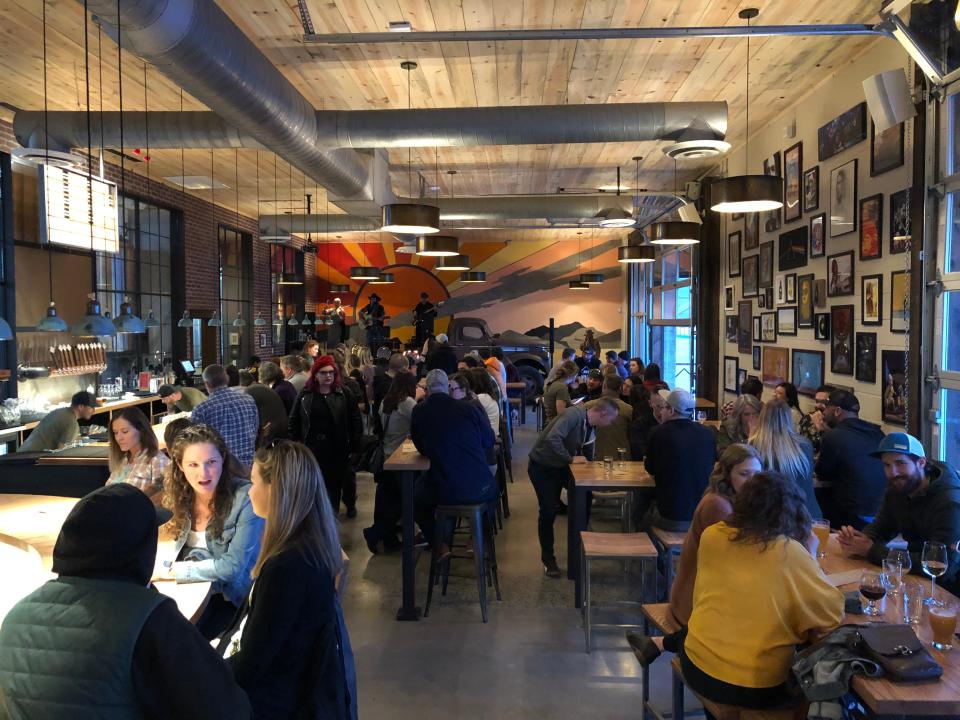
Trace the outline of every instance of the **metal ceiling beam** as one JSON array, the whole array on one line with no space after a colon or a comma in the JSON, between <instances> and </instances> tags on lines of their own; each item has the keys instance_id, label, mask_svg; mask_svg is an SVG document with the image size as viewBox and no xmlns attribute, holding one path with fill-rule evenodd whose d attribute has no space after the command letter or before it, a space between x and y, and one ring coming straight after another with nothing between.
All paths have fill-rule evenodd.
<instances>
[{"instance_id":1,"label":"metal ceiling beam","mask_svg":"<svg viewBox=\"0 0 960 720\"><path fill-rule=\"evenodd\" d=\"M590 28L458 31L304 34L304 42L319 44L367 44L524 41L547 40L684 39L698 37L704 38L798 36L869 36L890 37L890 32L865 24L827 24L815 25L719 26L693 27L625 28Z\"/></svg>"}]
</instances>

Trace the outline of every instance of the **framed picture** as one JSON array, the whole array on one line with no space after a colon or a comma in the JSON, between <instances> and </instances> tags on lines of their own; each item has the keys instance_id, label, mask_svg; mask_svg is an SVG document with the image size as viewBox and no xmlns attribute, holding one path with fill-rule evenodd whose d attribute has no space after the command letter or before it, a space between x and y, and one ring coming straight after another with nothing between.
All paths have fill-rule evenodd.
<instances>
[{"instance_id":1,"label":"framed picture","mask_svg":"<svg viewBox=\"0 0 960 720\"><path fill-rule=\"evenodd\" d=\"M866 326L875 325L882 325L883 274L861 276L861 323Z\"/></svg>"},{"instance_id":2,"label":"framed picture","mask_svg":"<svg viewBox=\"0 0 960 720\"><path fill-rule=\"evenodd\" d=\"M765 295L766 303L766 307L770 309L774 309L774 291L772 286L764 289L763 291Z\"/></svg>"},{"instance_id":3,"label":"framed picture","mask_svg":"<svg viewBox=\"0 0 960 720\"><path fill-rule=\"evenodd\" d=\"M814 335L816 340L826 341L830 339L830 323L831 317L829 313L816 313L814 320Z\"/></svg>"},{"instance_id":4,"label":"framed picture","mask_svg":"<svg viewBox=\"0 0 960 720\"><path fill-rule=\"evenodd\" d=\"M785 282L785 275L777 275L776 279L775 288L776 296L775 300L777 305L782 305L786 303Z\"/></svg>"},{"instance_id":5,"label":"framed picture","mask_svg":"<svg viewBox=\"0 0 960 720\"><path fill-rule=\"evenodd\" d=\"M813 327L814 316L813 309L814 305L813 301L814 291L814 274L801 275L797 279L797 328L809 328Z\"/></svg>"},{"instance_id":6,"label":"framed picture","mask_svg":"<svg viewBox=\"0 0 960 720\"><path fill-rule=\"evenodd\" d=\"M776 342L777 338L777 334L776 313L774 312L761 313L761 342Z\"/></svg>"},{"instance_id":7,"label":"framed picture","mask_svg":"<svg viewBox=\"0 0 960 720\"><path fill-rule=\"evenodd\" d=\"M760 244L759 260L758 283L760 288L773 287L773 256L774 252L773 241Z\"/></svg>"},{"instance_id":8,"label":"framed picture","mask_svg":"<svg viewBox=\"0 0 960 720\"><path fill-rule=\"evenodd\" d=\"M910 197L910 187L900 191L890 194L890 254L900 254L907 251L907 243L911 236Z\"/></svg>"},{"instance_id":9,"label":"framed picture","mask_svg":"<svg viewBox=\"0 0 960 720\"><path fill-rule=\"evenodd\" d=\"M239 345L239 339L240 335L239 332L230 332L228 335L228 344L231 346L235 346Z\"/></svg>"},{"instance_id":10,"label":"framed picture","mask_svg":"<svg viewBox=\"0 0 960 720\"><path fill-rule=\"evenodd\" d=\"M747 372L746 368L739 368L737 374L737 380L738 396L740 393L740 389L747 378Z\"/></svg>"},{"instance_id":11,"label":"framed picture","mask_svg":"<svg viewBox=\"0 0 960 720\"><path fill-rule=\"evenodd\" d=\"M763 346L762 371L762 383L768 386L774 387L790 380L789 369L789 350L786 348L782 348L774 346Z\"/></svg>"},{"instance_id":12,"label":"framed picture","mask_svg":"<svg viewBox=\"0 0 960 720\"><path fill-rule=\"evenodd\" d=\"M730 277L738 277L741 273L741 231L736 231L728 235L728 271Z\"/></svg>"},{"instance_id":13,"label":"framed picture","mask_svg":"<svg viewBox=\"0 0 960 720\"><path fill-rule=\"evenodd\" d=\"M800 394L813 397L816 393L817 388L823 385L824 381L825 352L821 351L815 351L799 349L793 349L792 354L792 373L791 380Z\"/></svg>"},{"instance_id":14,"label":"framed picture","mask_svg":"<svg viewBox=\"0 0 960 720\"><path fill-rule=\"evenodd\" d=\"M801 182L802 178L802 142L798 142L784 151L783 157L784 165L784 185L783 214L784 222L788 223L800 218L802 214Z\"/></svg>"},{"instance_id":15,"label":"framed picture","mask_svg":"<svg viewBox=\"0 0 960 720\"><path fill-rule=\"evenodd\" d=\"M737 322L739 318L735 315L727 315L725 318L725 322L726 342L737 342L737 333L738 327Z\"/></svg>"},{"instance_id":16,"label":"framed picture","mask_svg":"<svg viewBox=\"0 0 960 720\"><path fill-rule=\"evenodd\" d=\"M877 176L904 165L904 146L905 124L902 122L879 133L876 132L875 124L871 121L871 139L870 172L871 177Z\"/></svg>"},{"instance_id":17,"label":"framed picture","mask_svg":"<svg viewBox=\"0 0 960 720\"><path fill-rule=\"evenodd\" d=\"M827 308L827 281L824 279L815 279L814 284L814 306L819 309Z\"/></svg>"},{"instance_id":18,"label":"framed picture","mask_svg":"<svg viewBox=\"0 0 960 720\"><path fill-rule=\"evenodd\" d=\"M872 332L856 332L855 337L856 341L855 362L855 377L857 381L874 384L876 383L877 345L877 334Z\"/></svg>"},{"instance_id":19,"label":"framed picture","mask_svg":"<svg viewBox=\"0 0 960 720\"><path fill-rule=\"evenodd\" d=\"M909 288L910 282L908 270L891 272L890 327L890 331L896 333L906 333L909 309Z\"/></svg>"},{"instance_id":20,"label":"framed picture","mask_svg":"<svg viewBox=\"0 0 960 720\"><path fill-rule=\"evenodd\" d=\"M882 350L881 355L882 378L884 385L882 396L882 417L884 422L902 425L906 425L905 356L903 350Z\"/></svg>"},{"instance_id":21,"label":"framed picture","mask_svg":"<svg viewBox=\"0 0 960 720\"><path fill-rule=\"evenodd\" d=\"M803 212L810 212L819 209L819 166L815 166L803 172Z\"/></svg>"},{"instance_id":22,"label":"framed picture","mask_svg":"<svg viewBox=\"0 0 960 720\"><path fill-rule=\"evenodd\" d=\"M742 297L752 297L757 295L759 287L758 282L758 264L759 260L758 255L752 255L743 258L742 263L742 276L741 280L742 286Z\"/></svg>"},{"instance_id":23,"label":"framed picture","mask_svg":"<svg viewBox=\"0 0 960 720\"><path fill-rule=\"evenodd\" d=\"M737 337L738 351L743 354L747 354L751 352L752 346L752 308L753 304L751 300L739 301L738 310L738 330Z\"/></svg>"},{"instance_id":24,"label":"framed picture","mask_svg":"<svg viewBox=\"0 0 960 720\"><path fill-rule=\"evenodd\" d=\"M761 309L766 307L766 294L767 293L763 292L758 294L758 305Z\"/></svg>"},{"instance_id":25,"label":"framed picture","mask_svg":"<svg viewBox=\"0 0 960 720\"><path fill-rule=\"evenodd\" d=\"M785 296L787 304L796 304L796 293L797 273L792 273L785 276Z\"/></svg>"},{"instance_id":26,"label":"framed picture","mask_svg":"<svg viewBox=\"0 0 960 720\"><path fill-rule=\"evenodd\" d=\"M761 356L761 347L756 345L753 349L753 369L759 371L760 371L762 367Z\"/></svg>"},{"instance_id":27,"label":"framed picture","mask_svg":"<svg viewBox=\"0 0 960 720\"><path fill-rule=\"evenodd\" d=\"M855 231L857 227L856 217L857 201L857 175L858 161L854 159L842 165L831 170L829 190L830 237L837 237Z\"/></svg>"},{"instance_id":28,"label":"framed picture","mask_svg":"<svg viewBox=\"0 0 960 720\"><path fill-rule=\"evenodd\" d=\"M832 297L854 295L854 251L846 251L828 257L828 275L827 296Z\"/></svg>"},{"instance_id":29,"label":"framed picture","mask_svg":"<svg viewBox=\"0 0 960 720\"><path fill-rule=\"evenodd\" d=\"M735 307L734 302L734 286L730 285L725 286L724 292L725 302L725 311L733 311Z\"/></svg>"},{"instance_id":30,"label":"framed picture","mask_svg":"<svg viewBox=\"0 0 960 720\"><path fill-rule=\"evenodd\" d=\"M752 338L754 343L758 343L762 341L761 320L760 314L752 318ZM757 348L754 348L755 353Z\"/></svg>"},{"instance_id":31,"label":"framed picture","mask_svg":"<svg viewBox=\"0 0 960 720\"><path fill-rule=\"evenodd\" d=\"M861 200L859 205L860 227L860 261L880 258L882 254L882 244L883 194L877 194Z\"/></svg>"},{"instance_id":32,"label":"framed picture","mask_svg":"<svg viewBox=\"0 0 960 720\"><path fill-rule=\"evenodd\" d=\"M797 335L797 312L796 307L782 307L777 309L777 331L778 335Z\"/></svg>"},{"instance_id":33,"label":"framed picture","mask_svg":"<svg viewBox=\"0 0 960 720\"><path fill-rule=\"evenodd\" d=\"M724 356L724 391L732 393L739 393L738 377L739 363L738 358L734 356Z\"/></svg>"},{"instance_id":34,"label":"framed picture","mask_svg":"<svg viewBox=\"0 0 960 720\"><path fill-rule=\"evenodd\" d=\"M866 139L866 125L867 107L866 102L862 102L832 120L818 129L818 158L821 162Z\"/></svg>"},{"instance_id":35,"label":"framed picture","mask_svg":"<svg viewBox=\"0 0 960 720\"><path fill-rule=\"evenodd\" d=\"M267 337L266 334L260 334L259 337L259 348L266 348L268 345Z\"/></svg>"},{"instance_id":36,"label":"framed picture","mask_svg":"<svg viewBox=\"0 0 960 720\"><path fill-rule=\"evenodd\" d=\"M803 267L807 265L807 251L808 229L805 225L779 235L779 246L778 269L781 271Z\"/></svg>"},{"instance_id":37,"label":"framed picture","mask_svg":"<svg viewBox=\"0 0 960 720\"><path fill-rule=\"evenodd\" d=\"M811 258L824 256L825 252L825 213L821 213L810 218L809 223L809 255Z\"/></svg>"},{"instance_id":38,"label":"framed picture","mask_svg":"<svg viewBox=\"0 0 960 720\"><path fill-rule=\"evenodd\" d=\"M854 305L842 305L831 307L831 371L836 374L853 375L853 345Z\"/></svg>"},{"instance_id":39,"label":"framed picture","mask_svg":"<svg viewBox=\"0 0 960 720\"><path fill-rule=\"evenodd\" d=\"M781 223L781 213L780 209L771 210L763 212L763 224L765 232L773 232L779 230ZM763 167L763 174L773 176L782 176L781 167L781 157L779 152L775 152L772 156L764 160Z\"/></svg>"},{"instance_id":40,"label":"framed picture","mask_svg":"<svg viewBox=\"0 0 960 720\"><path fill-rule=\"evenodd\" d=\"M759 213L745 213L743 251L756 250L759 246Z\"/></svg>"}]
</instances>

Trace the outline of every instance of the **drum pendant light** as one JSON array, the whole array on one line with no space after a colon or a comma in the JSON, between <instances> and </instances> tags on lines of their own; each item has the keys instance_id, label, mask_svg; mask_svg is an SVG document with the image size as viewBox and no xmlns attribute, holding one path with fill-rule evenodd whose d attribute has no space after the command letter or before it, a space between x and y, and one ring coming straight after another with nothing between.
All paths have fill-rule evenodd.
<instances>
[{"instance_id":1,"label":"drum pendant light","mask_svg":"<svg viewBox=\"0 0 960 720\"><path fill-rule=\"evenodd\" d=\"M435 265L435 270L450 271L468 271L470 268L469 256L459 254L452 256L438 258Z\"/></svg>"},{"instance_id":2,"label":"drum pendant light","mask_svg":"<svg viewBox=\"0 0 960 720\"><path fill-rule=\"evenodd\" d=\"M421 256L432 257L452 257L459 254L459 244L456 237L444 235L434 235L430 236L421 236L416 239L416 254Z\"/></svg>"},{"instance_id":3,"label":"drum pendant light","mask_svg":"<svg viewBox=\"0 0 960 720\"><path fill-rule=\"evenodd\" d=\"M482 271L470 271L466 272L462 272L459 279L463 283L482 283L486 282L486 273Z\"/></svg>"},{"instance_id":4,"label":"drum pendant light","mask_svg":"<svg viewBox=\"0 0 960 720\"><path fill-rule=\"evenodd\" d=\"M379 277L380 273L378 268L370 266L355 266L350 268L350 278L354 280L366 280L368 281L375 280Z\"/></svg>"},{"instance_id":5,"label":"drum pendant light","mask_svg":"<svg viewBox=\"0 0 960 720\"><path fill-rule=\"evenodd\" d=\"M656 252L654 247L647 245L626 245L618 249L618 262L623 263L645 263L654 262L656 258Z\"/></svg>"},{"instance_id":6,"label":"drum pendant light","mask_svg":"<svg viewBox=\"0 0 960 720\"><path fill-rule=\"evenodd\" d=\"M577 280L575 281L569 281L569 290L589 290L590 286L587 284Z\"/></svg>"},{"instance_id":7,"label":"drum pendant light","mask_svg":"<svg viewBox=\"0 0 960 720\"><path fill-rule=\"evenodd\" d=\"M381 272L376 279L370 280L370 284L384 285L391 284L395 283L395 277L393 273L385 272Z\"/></svg>"},{"instance_id":8,"label":"drum pendant light","mask_svg":"<svg viewBox=\"0 0 960 720\"><path fill-rule=\"evenodd\" d=\"M417 235L437 233L440 228L440 216L439 207L421 203L394 203L382 206L382 231L405 234ZM417 63L410 61L404 61L400 66L407 72L408 88L408 110L412 108L411 79L411 71L418 67ZM412 149L408 147L408 187L412 189Z\"/></svg>"},{"instance_id":9,"label":"drum pendant light","mask_svg":"<svg viewBox=\"0 0 960 720\"><path fill-rule=\"evenodd\" d=\"M744 174L721 179L711 185L710 192L712 202L711 209L716 212L725 214L761 212L779 209L783 206L784 180L778 176ZM750 34L747 38L746 84L746 124L745 147L745 170L749 165L749 96ZM745 19L749 29L751 19L757 16L759 12L756 8L745 8L739 12L739 18Z\"/></svg>"},{"instance_id":10,"label":"drum pendant light","mask_svg":"<svg viewBox=\"0 0 960 720\"><path fill-rule=\"evenodd\" d=\"M594 272L579 273L579 282L587 285L602 284L605 278L603 274ZM591 239L590 244L591 256L589 262L591 271L593 262L592 254L594 245L594 234L591 230ZM618 173L618 187L619 185L619 171Z\"/></svg>"},{"instance_id":11,"label":"drum pendant light","mask_svg":"<svg viewBox=\"0 0 960 720\"><path fill-rule=\"evenodd\" d=\"M650 226L650 245L687 245L699 243L700 226L696 223L677 221L656 223Z\"/></svg>"},{"instance_id":12,"label":"drum pendant light","mask_svg":"<svg viewBox=\"0 0 960 720\"><path fill-rule=\"evenodd\" d=\"M346 284L331 284L330 288L332 293L346 293L350 292L350 285Z\"/></svg>"}]
</instances>

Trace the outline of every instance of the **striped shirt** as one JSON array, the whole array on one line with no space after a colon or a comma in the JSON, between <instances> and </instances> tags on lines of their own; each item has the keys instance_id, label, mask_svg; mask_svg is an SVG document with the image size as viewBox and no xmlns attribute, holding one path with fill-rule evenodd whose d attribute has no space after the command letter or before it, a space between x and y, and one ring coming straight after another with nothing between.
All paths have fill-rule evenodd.
<instances>
[{"instance_id":1,"label":"striped shirt","mask_svg":"<svg viewBox=\"0 0 960 720\"><path fill-rule=\"evenodd\" d=\"M110 475L107 484L122 482L135 486L149 496L163 490L164 473L170 461L167 455L159 450L151 459L145 450L141 450L136 457L129 461L126 461Z\"/></svg>"},{"instance_id":2,"label":"striped shirt","mask_svg":"<svg viewBox=\"0 0 960 720\"><path fill-rule=\"evenodd\" d=\"M221 387L212 391L207 400L196 407L191 414L191 420L195 423L203 423L211 426L221 435L228 449L242 465L250 469L252 465L256 441L259 429L259 416L256 404L252 397L243 392L234 392L230 387Z\"/></svg>"}]
</instances>

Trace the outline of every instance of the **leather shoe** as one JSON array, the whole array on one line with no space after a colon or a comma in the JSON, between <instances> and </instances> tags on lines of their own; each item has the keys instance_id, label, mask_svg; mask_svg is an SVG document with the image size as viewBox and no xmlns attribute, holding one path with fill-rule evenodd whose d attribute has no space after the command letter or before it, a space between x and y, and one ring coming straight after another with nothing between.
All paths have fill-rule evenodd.
<instances>
[{"instance_id":1,"label":"leather shoe","mask_svg":"<svg viewBox=\"0 0 960 720\"><path fill-rule=\"evenodd\" d=\"M551 558L543 561L545 575L550 578L560 578L562 574L560 569L555 559Z\"/></svg>"},{"instance_id":2,"label":"leather shoe","mask_svg":"<svg viewBox=\"0 0 960 720\"><path fill-rule=\"evenodd\" d=\"M631 631L625 633L629 645L640 665L647 668L662 653L656 645L651 638L640 633Z\"/></svg>"}]
</instances>

